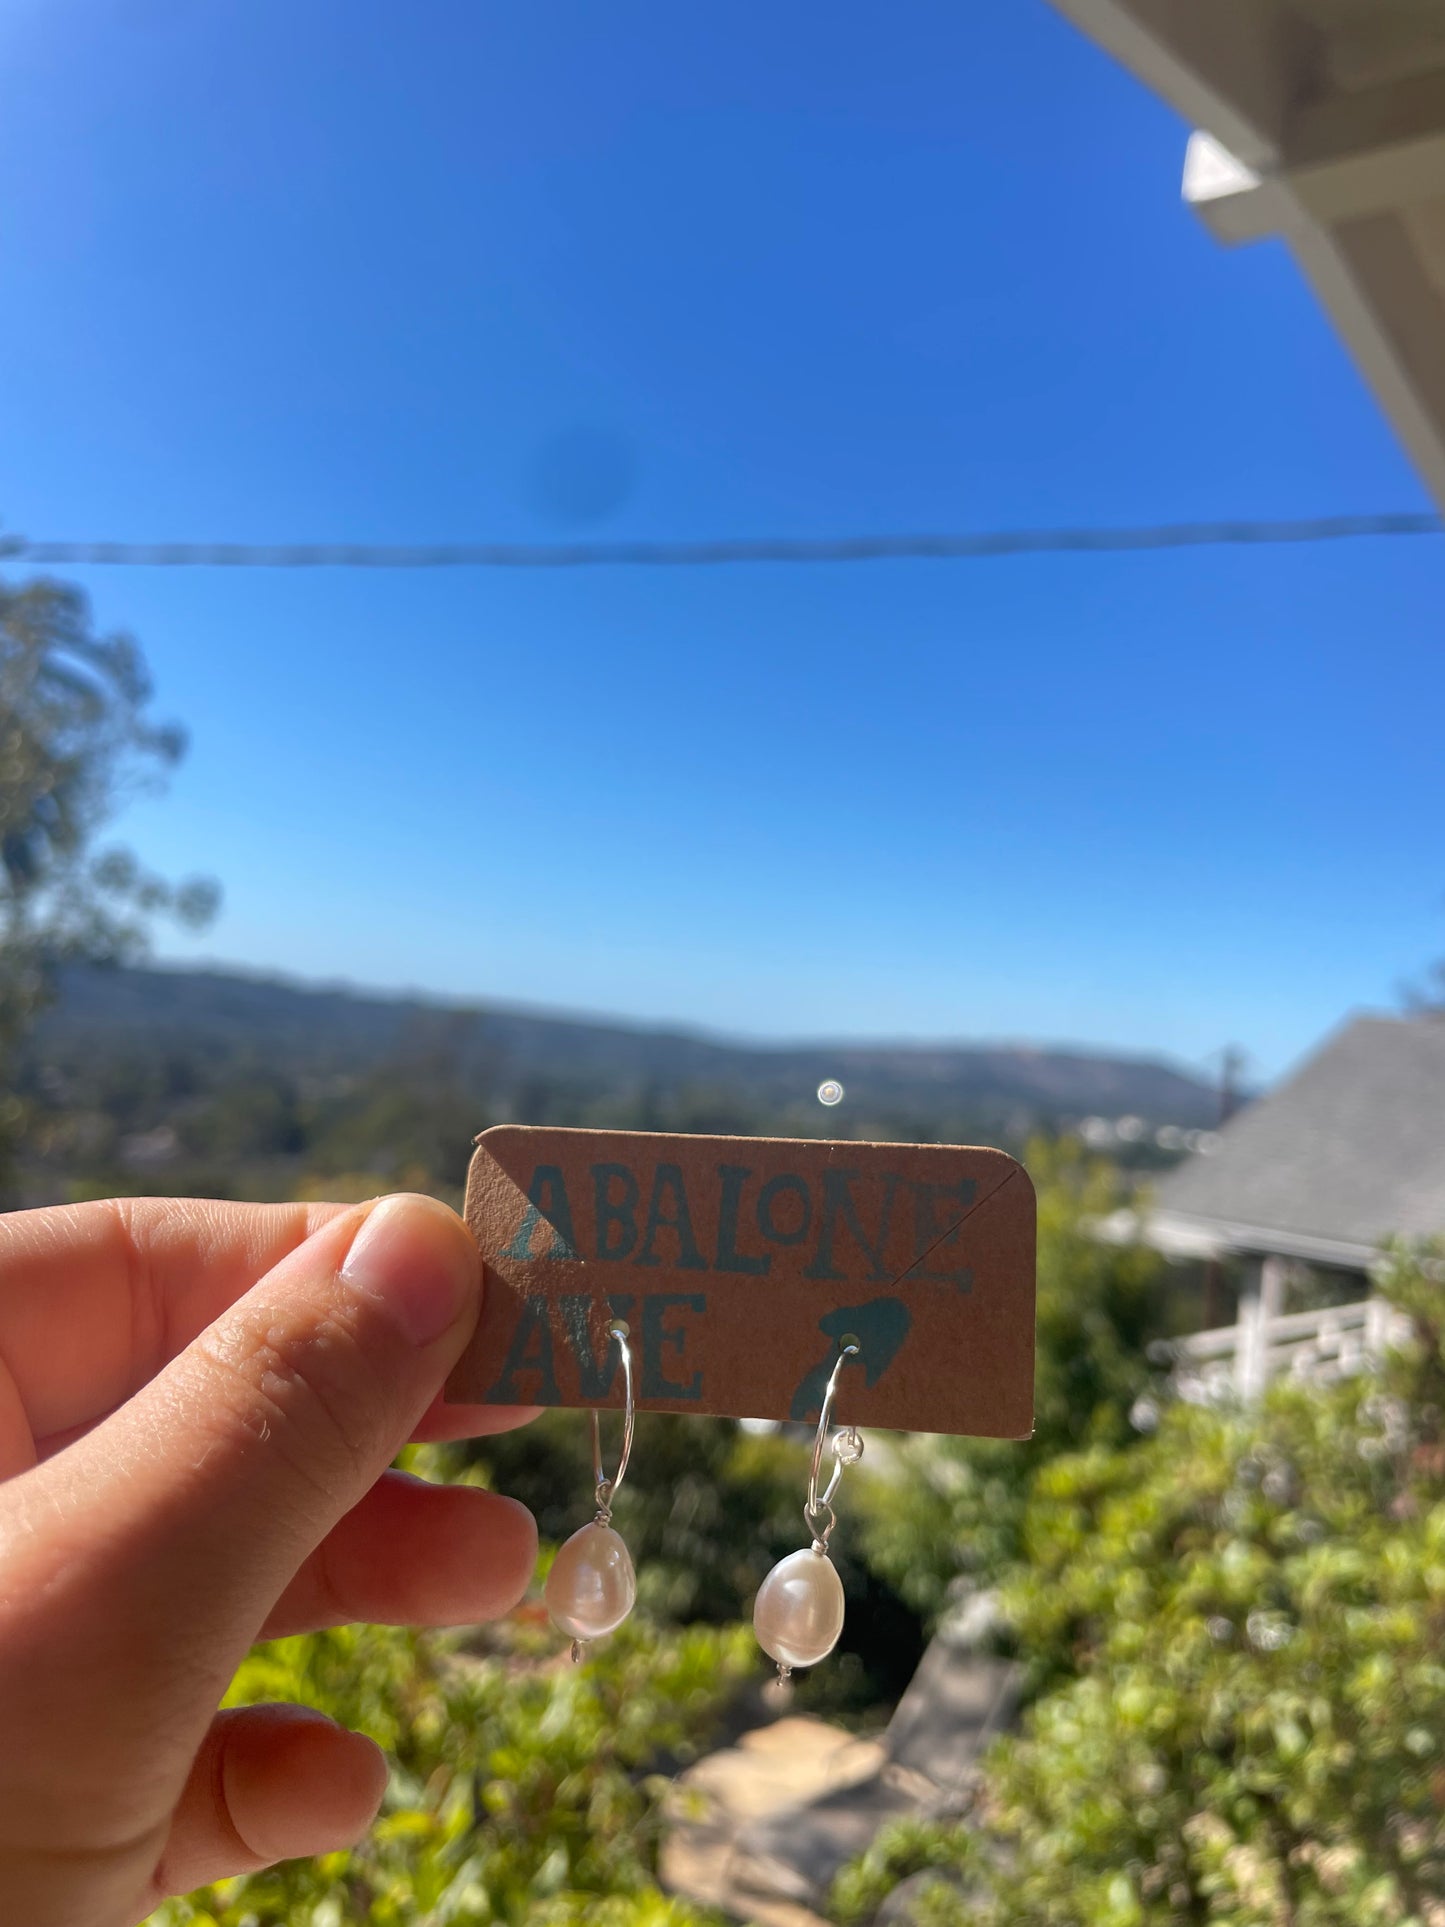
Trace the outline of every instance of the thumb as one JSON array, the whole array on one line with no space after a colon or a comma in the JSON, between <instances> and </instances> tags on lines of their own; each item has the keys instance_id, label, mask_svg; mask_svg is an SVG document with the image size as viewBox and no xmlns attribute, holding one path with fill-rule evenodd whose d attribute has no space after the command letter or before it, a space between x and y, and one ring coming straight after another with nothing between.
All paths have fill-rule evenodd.
<instances>
[{"instance_id":1,"label":"thumb","mask_svg":"<svg viewBox=\"0 0 1445 1927\"><path fill-rule=\"evenodd\" d=\"M87 1767L104 1783L134 1751L137 1723L149 1735L148 1764L183 1774L221 1694L274 1602L303 1560L381 1475L439 1389L474 1326L480 1303L480 1261L471 1236L454 1212L421 1196L397 1196L331 1221L286 1258L101 1427L7 1489L23 1508L0 1579L6 1701L37 1693L41 1731L75 1720L87 1735Z\"/></svg>"}]
</instances>

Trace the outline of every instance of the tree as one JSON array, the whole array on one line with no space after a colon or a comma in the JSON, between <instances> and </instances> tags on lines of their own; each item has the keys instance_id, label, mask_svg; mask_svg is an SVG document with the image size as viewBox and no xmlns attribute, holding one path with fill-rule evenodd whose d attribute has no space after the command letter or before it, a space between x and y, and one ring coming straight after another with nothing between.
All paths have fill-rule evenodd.
<instances>
[{"instance_id":1,"label":"tree","mask_svg":"<svg viewBox=\"0 0 1445 1927\"><path fill-rule=\"evenodd\" d=\"M153 918L169 913L193 928L209 921L219 901L216 884L200 878L172 885L144 870L125 848L95 849L99 832L127 801L159 785L185 752L184 733L149 717L152 688L140 650L130 636L95 634L86 597L76 588L40 578L17 588L0 582L0 1085L11 1083L16 1045L54 991L58 969L67 961L122 961L143 953ZM0 1151L20 1120L14 1098L0 1118Z\"/></svg>"}]
</instances>

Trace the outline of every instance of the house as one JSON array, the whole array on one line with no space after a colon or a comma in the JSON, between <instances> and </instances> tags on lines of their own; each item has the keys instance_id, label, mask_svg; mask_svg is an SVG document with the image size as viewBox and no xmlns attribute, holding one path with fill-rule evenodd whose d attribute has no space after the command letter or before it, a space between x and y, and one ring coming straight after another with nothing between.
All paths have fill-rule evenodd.
<instances>
[{"instance_id":1,"label":"house","mask_svg":"<svg viewBox=\"0 0 1445 1927\"><path fill-rule=\"evenodd\" d=\"M1100 1229L1119 1241L1138 1237L1171 1258L1229 1265L1239 1279L1239 1314L1233 1326L1196 1334L1178 1348L1189 1369L1206 1377L1228 1376L1246 1397L1281 1367L1327 1373L1351 1369L1389 1340L1392 1313L1369 1296L1372 1270L1388 1240L1445 1237L1445 1018L1363 1015L1346 1022L1293 1076L1225 1124L1210 1155L1197 1154L1163 1178L1146 1210L1116 1214ZM1328 1302L1288 1311L1285 1295L1299 1281Z\"/></svg>"},{"instance_id":2,"label":"house","mask_svg":"<svg viewBox=\"0 0 1445 1927\"><path fill-rule=\"evenodd\" d=\"M1214 1154L1190 1158L1161 1181L1143 1228L1149 1242L1168 1255L1261 1261L1270 1254L1351 1273L1362 1292L1381 1244L1394 1235L1412 1239L1445 1234L1445 1019L1360 1016L1347 1023L1281 1086L1234 1117L1221 1131Z\"/></svg>"}]
</instances>

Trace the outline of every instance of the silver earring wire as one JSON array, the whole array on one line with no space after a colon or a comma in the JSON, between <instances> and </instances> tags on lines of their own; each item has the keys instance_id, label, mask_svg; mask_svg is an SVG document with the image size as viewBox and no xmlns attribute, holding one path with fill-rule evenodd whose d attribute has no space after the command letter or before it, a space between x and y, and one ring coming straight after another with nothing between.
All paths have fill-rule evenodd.
<instances>
[{"instance_id":1,"label":"silver earring wire","mask_svg":"<svg viewBox=\"0 0 1445 1927\"><path fill-rule=\"evenodd\" d=\"M610 1479L604 1474L601 1447L600 1416L595 1408L591 1412L594 1474L597 1506L595 1522L606 1526L611 1522L612 1504L625 1476L633 1441L635 1418L632 1361L628 1341L629 1327L625 1321L618 1319L609 1326L609 1337L617 1342L623 1371L625 1402L622 1443L616 1472Z\"/></svg>"},{"instance_id":2,"label":"silver earring wire","mask_svg":"<svg viewBox=\"0 0 1445 1927\"><path fill-rule=\"evenodd\" d=\"M820 1495L818 1487L821 1467L837 1385L844 1366L860 1356L860 1346L854 1338L846 1337L826 1385L813 1449L806 1502L803 1511L805 1523L813 1537L813 1551L826 1553L829 1539L836 1522L832 1501L845 1467L861 1460L865 1444L854 1425L839 1431L833 1442L834 1465L826 1486Z\"/></svg>"}]
</instances>

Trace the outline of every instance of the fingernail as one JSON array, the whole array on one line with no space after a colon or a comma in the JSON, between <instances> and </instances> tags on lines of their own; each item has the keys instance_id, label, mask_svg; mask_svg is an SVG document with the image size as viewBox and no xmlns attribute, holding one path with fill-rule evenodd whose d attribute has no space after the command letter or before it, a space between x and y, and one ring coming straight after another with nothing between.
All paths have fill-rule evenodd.
<instances>
[{"instance_id":1,"label":"fingernail","mask_svg":"<svg viewBox=\"0 0 1445 1927\"><path fill-rule=\"evenodd\" d=\"M382 1200L367 1216L342 1267L340 1276L348 1285L385 1304L415 1346L426 1346L442 1335L454 1324L477 1291L479 1272L477 1254L468 1234L452 1212L431 1199L403 1194Z\"/></svg>"}]
</instances>

